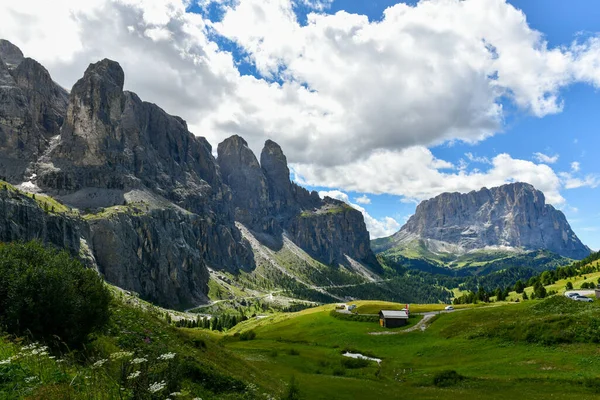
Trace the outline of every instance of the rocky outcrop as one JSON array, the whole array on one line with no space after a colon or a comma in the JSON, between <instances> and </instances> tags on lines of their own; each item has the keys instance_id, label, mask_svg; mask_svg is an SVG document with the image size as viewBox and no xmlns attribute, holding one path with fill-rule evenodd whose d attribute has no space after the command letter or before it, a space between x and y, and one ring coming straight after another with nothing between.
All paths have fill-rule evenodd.
<instances>
[{"instance_id":1,"label":"rocky outcrop","mask_svg":"<svg viewBox=\"0 0 600 400\"><path fill-rule=\"evenodd\" d=\"M235 135L218 145L218 162L223 180L233 190L232 203L235 208L235 219L247 226L252 227L262 225L269 212L269 192L266 179L260 165L244 139Z\"/></svg>"},{"instance_id":2,"label":"rocky outcrop","mask_svg":"<svg viewBox=\"0 0 600 400\"><path fill-rule=\"evenodd\" d=\"M207 268L238 273L240 269L251 270L253 266L253 260L250 255L231 235L231 231L225 227L214 223L195 214L182 212L175 209L156 209L146 213L118 212L109 216L98 216L89 219L90 238L89 242L93 249L99 270L109 282L141 294L145 298L157 303L179 308L189 307L207 302L208 284L209 276Z\"/></svg>"},{"instance_id":3,"label":"rocky outcrop","mask_svg":"<svg viewBox=\"0 0 600 400\"><path fill-rule=\"evenodd\" d=\"M26 169L41 156L48 146L51 137L58 134L66 113L67 97L67 92L57 84L53 82L47 70L34 60L24 57L20 50L9 42L2 39L0 43L0 175L13 182L22 180Z\"/></svg>"},{"instance_id":4,"label":"rocky outcrop","mask_svg":"<svg viewBox=\"0 0 600 400\"><path fill-rule=\"evenodd\" d=\"M47 191L62 196L89 187L127 191L139 187L148 188L179 205L194 212L205 213L216 213L230 219L228 208L229 191L222 183L210 144L204 138L196 137L188 131L186 123L179 117L169 115L156 105L142 101L133 93L123 91L124 73L118 63L107 59L89 66L84 75L74 86L70 96L66 119L61 131L60 141L38 166L38 184ZM111 199L107 199L105 206L112 206Z\"/></svg>"},{"instance_id":5,"label":"rocky outcrop","mask_svg":"<svg viewBox=\"0 0 600 400\"><path fill-rule=\"evenodd\" d=\"M0 59L2 59L5 64L12 68L14 68L18 66L24 58L22 51L14 44L4 39L0 39Z\"/></svg>"},{"instance_id":6,"label":"rocky outcrop","mask_svg":"<svg viewBox=\"0 0 600 400\"><path fill-rule=\"evenodd\" d=\"M314 190L312 193L290 181L290 174L285 155L279 145L271 140L267 140L261 154L261 164L240 136L233 136L218 145L218 161L224 180L231 188L236 211L236 219L254 232L270 235L269 243L282 243L281 236L286 230L292 241L317 260L329 265L348 265L349 259L365 263L377 271L380 267L369 246L369 235L361 213L340 201L329 198L322 200Z\"/></svg>"},{"instance_id":7,"label":"rocky outcrop","mask_svg":"<svg viewBox=\"0 0 600 400\"><path fill-rule=\"evenodd\" d=\"M46 212L39 206L35 199L8 188L3 182L0 186L0 242L23 241L37 240L60 249L65 249L74 255L78 255L82 252L81 239L85 231L79 219L64 215Z\"/></svg>"},{"instance_id":8,"label":"rocky outcrop","mask_svg":"<svg viewBox=\"0 0 600 400\"><path fill-rule=\"evenodd\" d=\"M8 42L0 40L0 175L28 190L49 194L66 204L83 211L63 213L45 210L36 205L36 201L21 193L18 201L8 195L0 215L0 240L27 240L35 238L69 250L97 268L109 282L138 293L142 297L166 306L180 308L207 301L209 270L224 270L237 274L240 270L253 271L256 267L251 247L236 225L236 221L256 232L274 247L291 238L310 254L328 264L342 264L365 270L357 261L374 266L378 265L368 246L369 238L360 213L334 199L321 200L316 192L309 192L290 181L286 157L275 142L267 141L259 162L242 138L235 136L218 145L219 162L213 157L211 145L203 138L194 136L181 118L168 114L157 106L143 101L134 93L123 90L125 75L119 64L106 59L90 65L69 94L53 82L47 70L34 60L24 57L20 50Z\"/></svg>"},{"instance_id":9,"label":"rocky outcrop","mask_svg":"<svg viewBox=\"0 0 600 400\"><path fill-rule=\"evenodd\" d=\"M287 227L292 241L312 256L329 265L338 263L347 264L346 257L363 262L377 272L382 272L380 267L369 245L370 238L362 214L345 203L326 197L321 207L314 211L305 211L291 220Z\"/></svg>"},{"instance_id":10,"label":"rocky outcrop","mask_svg":"<svg viewBox=\"0 0 600 400\"><path fill-rule=\"evenodd\" d=\"M399 231L388 240L390 246L401 243L406 240L429 239L458 246L463 249L469 250L501 246L521 248L528 250L546 249L565 257L580 259L589 255L590 249L582 244L571 228L562 212L547 204L543 193L526 183L513 183L490 189L485 188L465 194L455 193L444 193L432 199L424 201L418 205L415 213Z\"/></svg>"}]
</instances>

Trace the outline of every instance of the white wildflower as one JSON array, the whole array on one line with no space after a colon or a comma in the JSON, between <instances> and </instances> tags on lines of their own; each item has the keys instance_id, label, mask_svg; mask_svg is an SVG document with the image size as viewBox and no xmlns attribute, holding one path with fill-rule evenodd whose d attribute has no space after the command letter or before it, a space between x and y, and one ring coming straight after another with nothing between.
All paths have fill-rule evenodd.
<instances>
[{"instance_id":1,"label":"white wildflower","mask_svg":"<svg viewBox=\"0 0 600 400\"><path fill-rule=\"evenodd\" d=\"M180 393L182 392L174 392L168 395L171 396L175 397L183 395Z\"/></svg>"},{"instance_id":2,"label":"white wildflower","mask_svg":"<svg viewBox=\"0 0 600 400\"><path fill-rule=\"evenodd\" d=\"M133 356L133 354L132 352L128 352L120 351L122 352L117 352L113 353L109 356L111 360L117 360L123 358L128 358Z\"/></svg>"},{"instance_id":3,"label":"white wildflower","mask_svg":"<svg viewBox=\"0 0 600 400\"><path fill-rule=\"evenodd\" d=\"M143 358L136 358L131 361L134 364L140 364L144 362L145 362L149 361L147 359L142 357Z\"/></svg>"},{"instance_id":4,"label":"white wildflower","mask_svg":"<svg viewBox=\"0 0 600 400\"><path fill-rule=\"evenodd\" d=\"M141 372L140 371L136 371L128 375L127 379L129 380L134 379L140 376L141 374Z\"/></svg>"},{"instance_id":5,"label":"white wildflower","mask_svg":"<svg viewBox=\"0 0 600 400\"><path fill-rule=\"evenodd\" d=\"M166 383L164 380L160 382L156 382L150 385L148 389L151 393L156 393L162 390L166 387Z\"/></svg>"},{"instance_id":6,"label":"white wildflower","mask_svg":"<svg viewBox=\"0 0 600 400\"><path fill-rule=\"evenodd\" d=\"M99 368L103 366L108 360L106 359L102 359L97 361L92 365L92 368Z\"/></svg>"},{"instance_id":7,"label":"white wildflower","mask_svg":"<svg viewBox=\"0 0 600 400\"><path fill-rule=\"evenodd\" d=\"M25 377L25 382L28 383L29 383L38 379L36 376L31 376L26 378Z\"/></svg>"},{"instance_id":8,"label":"white wildflower","mask_svg":"<svg viewBox=\"0 0 600 400\"><path fill-rule=\"evenodd\" d=\"M166 353L161 355L156 359L161 360L169 360L174 358L176 354L177 353Z\"/></svg>"},{"instance_id":9,"label":"white wildflower","mask_svg":"<svg viewBox=\"0 0 600 400\"><path fill-rule=\"evenodd\" d=\"M0 361L0 365L3 365L10 364L12 360L13 359L9 358L8 359Z\"/></svg>"}]
</instances>

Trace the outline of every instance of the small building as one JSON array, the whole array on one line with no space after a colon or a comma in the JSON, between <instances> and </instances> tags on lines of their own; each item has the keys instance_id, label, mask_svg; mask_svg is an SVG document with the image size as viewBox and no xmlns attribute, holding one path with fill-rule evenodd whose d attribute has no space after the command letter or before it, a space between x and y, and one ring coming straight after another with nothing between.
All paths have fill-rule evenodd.
<instances>
[{"instance_id":1,"label":"small building","mask_svg":"<svg viewBox=\"0 0 600 400\"><path fill-rule=\"evenodd\" d=\"M380 322L381 327L391 328L403 326L407 324L409 316L407 310L380 310L379 314Z\"/></svg>"}]
</instances>

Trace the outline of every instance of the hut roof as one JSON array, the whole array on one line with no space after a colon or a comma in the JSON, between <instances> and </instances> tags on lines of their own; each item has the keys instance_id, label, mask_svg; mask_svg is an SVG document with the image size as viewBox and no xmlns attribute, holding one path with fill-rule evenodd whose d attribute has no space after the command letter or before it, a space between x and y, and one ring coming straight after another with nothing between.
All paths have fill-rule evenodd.
<instances>
[{"instance_id":1,"label":"hut roof","mask_svg":"<svg viewBox=\"0 0 600 400\"><path fill-rule=\"evenodd\" d=\"M380 314L383 318L400 319L408 319L408 313L404 310L382 310L381 309Z\"/></svg>"}]
</instances>

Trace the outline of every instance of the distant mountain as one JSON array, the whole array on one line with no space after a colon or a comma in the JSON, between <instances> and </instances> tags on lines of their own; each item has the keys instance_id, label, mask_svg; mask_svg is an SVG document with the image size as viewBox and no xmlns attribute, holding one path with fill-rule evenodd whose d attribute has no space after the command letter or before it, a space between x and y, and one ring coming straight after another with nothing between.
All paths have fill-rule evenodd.
<instances>
[{"instance_id":1,"label":"distant mountain","mask_svg":"<svg viewBox=\"0 0 600 400\"><path fill-rule=\"evenodd\" d=\"M508 257L512 257L510 253L522 253L541 250L547 251L569 259L581 259L590 254L590 249L582 243L573 231L562 212L547 204L543 193L527 183L513 183L490 189L485 188L465 194L455 193L445 193L419 204L415 213L397 233L389 237L372 241L372 248L377 253L400 255L407 258L430 260L435 265L459 267L476 264Z\"/></svg>"},{"instance_id":2,"label":"distant mountain","mask_svg":"<svg viewBox=\"0 0 600 400\"><path fill-rule=\"evenodd\" d=\"M330 198L323 199L291 182L286 157L275 142L267 140L259 162L241 137L233 136L218 145L218 160L213 155L211 146L205 138L194 136L183 119L168 114L157 105L142 101L135 93L123 90L125 74L118 62L106 59L90 65L69 93L53 82L47 70L8 41L0 40L0 179L14 185L0 184L0 241L39 239L77 255L112 283L162 305L181 308L206 302L216 292L226 295L255 296L274 289L288 289L293 293L306 292L332 300L321 287L376 281L381 268L369 245L369 235L361 213L341 202Z\"/></svg>"}]
</instances>

